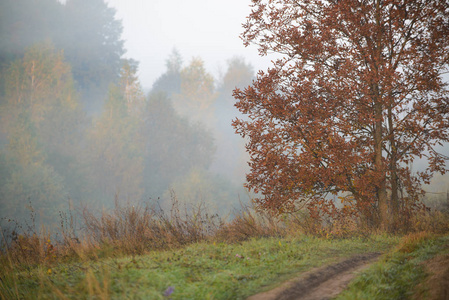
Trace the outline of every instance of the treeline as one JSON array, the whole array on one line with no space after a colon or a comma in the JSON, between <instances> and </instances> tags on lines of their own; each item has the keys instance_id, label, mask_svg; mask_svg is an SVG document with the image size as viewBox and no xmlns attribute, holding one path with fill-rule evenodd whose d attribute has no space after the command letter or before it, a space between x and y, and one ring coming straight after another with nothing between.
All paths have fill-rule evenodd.
<instances>
[{"instance_id":1,"label":"treeline","mask_svg":"<svg viewBox=\"0 0 449 300\"><path fill-rule=\"evenodd\" d=\"M115 18L115 10L111 8L102 0L68 0L63 2L56 0L2 0L0 4L0 72L2 76L6 74L10 62L23 57L28 48L44 41L50 41L58 49L63 49L64 58L71 66L75 86L81 97L80 99L89 111L100 112L103 98L108 89L110 83L117 80L121 65L120 59L126 51L121 36L123 28L121 22Z\"/></svg>"},{"instance_id":2,"label":"treeline","mask_svg":"<svg viewBox=\"0 0 449 300\"><path fill-rule=\"evenodd\" d=\"M0 72L0 218L19 220L29 215L29 204L34 207L39 222L50 224L58 222L58 212L66 209L69 201L78 207L101 208L114 206L114 200L135 203L151 199L160 201L161 205L174 195L186 202L206 201L221 212L232 207L245 194L241 184L246 163L243 140L234 134L230 122L237 112L233 107L232 89L249 84L253 77L252 67L239 58L230 59L223 75L218 81L207 72L201 59L195 58L185 65L180 54L174 50L167 59L166 70L158 79L146 96L137 78L138 62L121 58L125 52L121 38L122 24L115 19L115 12L101 0L68 0L64 4L57 1L9 0L0 2Z\"/></svg>"}]
</instances>

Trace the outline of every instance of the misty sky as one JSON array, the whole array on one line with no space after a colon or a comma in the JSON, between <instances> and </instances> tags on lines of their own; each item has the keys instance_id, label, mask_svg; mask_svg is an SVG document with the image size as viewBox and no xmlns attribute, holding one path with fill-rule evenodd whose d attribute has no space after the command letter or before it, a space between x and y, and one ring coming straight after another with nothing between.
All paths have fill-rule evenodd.
<instances>
[{"instance_id":1,"label":"misty sky","mask_svg":"<svg viewBox=\"0 0 449 300\"><path fill-rule=\"evenodd\" d=\"M257 49L254 45L246 48L239 36L243 31L242 26L250 12L250 0L148 0L107 0L106 2L117 10L117 18L121 19L124 27L123 38L126 42L125 47L128 51L125 56L140 61L140 78L144 88L150 88L155 79L165 71L165 61L171 51L175 47L179 50L186 64L195 56L199 56L205 61L207 70L217 77L221 69L224 73L226 66L226 60L236 55L244 57L252 64L255 70L268 68L273 57L259 57Z\"/></svg>"}]
</instances>

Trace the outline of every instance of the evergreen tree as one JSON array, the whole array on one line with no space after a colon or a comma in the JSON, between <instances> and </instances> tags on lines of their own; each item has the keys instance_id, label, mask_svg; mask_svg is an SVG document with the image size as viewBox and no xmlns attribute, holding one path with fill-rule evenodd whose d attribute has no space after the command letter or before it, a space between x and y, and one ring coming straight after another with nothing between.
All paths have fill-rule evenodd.
<instances>
[{"instance_id":1,"label":"evergreen tree","mask_svg":"<svg viewBox=\"0 0 449 300\"><path fill-rule=\"evenodd\" d=\"M212 135L207 131L198 125L193 125L185 118L178 115L173 107L168 97L162 93L150 94L148 102L143 116L144 120L142 131L145 138L145 157L144 184L147 196L161 196L166 189L177 179L190 172L192 168L202 168L207 169L211 162L215 149Z\"/></svg>"},{"instance_id":2,"label":"evergreen tree","mask_svg":"<svg viewBox=\"0 0 449 300\"><path fill-rule=\"evenodd\" d=\"M242 116L234 105L235 100L232 96L234 88L242 88L248 86L254 78L254 71L251 65L245 62L244 58L234 57L227 61L227 69L219 84L218 91L218 96L215 105L215 112L216 128L214 135L216 139L217 149L216 157L211 166L211 170L227 177L235 184L242 184L245 180L244 175L248 170L247 162L250 158L245 151L245 140L236 135L234 129L231 125L234 118Z\"/></svg>"},{"instance_id":3,"label":"evergreen tree","mask_svg":"<svg viewBox=\"0 0 449 300\"><path fill-rule=\"evenodd\" d=\"M64 50L68 60L73 65L73 74L74 78L82 92L83 100L89 110L96 112L101 110L102 100L108 89L109 84L116 81L119 77L121 66L121 56L125 53L123 40L121 38L123 28L121 22L115 18L115 10L107 5L103 0L68 0L64 7L64 13L65 23L64 34L55 44Z\"/></svg>"},{"instance_id":4,"label":"evergreen tree","mask_svg":"<svg viewBox=\"0 0 449 300\"><path fill-rule=\"evenodd\" d=\"M159 77L154 83L151 91L152 93L163 92L167 94L167 96L171 98L175 94L180 93L181 89L181 78L182 58L180 54L177 49L173 49L169 57L166 61L166 72Z\"/></svg>"}]
</instances>

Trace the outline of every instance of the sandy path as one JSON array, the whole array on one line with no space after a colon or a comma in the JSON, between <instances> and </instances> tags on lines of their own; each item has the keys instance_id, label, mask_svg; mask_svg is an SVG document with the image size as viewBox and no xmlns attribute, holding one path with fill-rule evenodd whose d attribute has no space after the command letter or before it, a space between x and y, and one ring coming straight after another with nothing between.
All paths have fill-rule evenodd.
<instances>
[{"instance_id":1,"label":"sandy path","mask_svg":"<svg viewBox=\"0 0 449 300\"><path fill-rule=\"evenodd\" d=\"M315 269L302 274L300 277L293 279L270 291L254 295L248 298L248 300L288 300L292 299L305 300L311 300L320 299L318 300L330 299L338 295L360 271L366 268L379 257L380 253L367 253L369 254L358 255L335 264Z\"/></svg>"}]
</instances>

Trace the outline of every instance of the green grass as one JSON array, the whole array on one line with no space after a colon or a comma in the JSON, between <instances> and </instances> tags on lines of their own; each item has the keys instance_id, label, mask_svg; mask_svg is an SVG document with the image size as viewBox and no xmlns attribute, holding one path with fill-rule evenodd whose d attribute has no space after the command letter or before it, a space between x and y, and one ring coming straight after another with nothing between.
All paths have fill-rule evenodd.
<instances>
[{"instance_id":1,"label":"green grass","mask_svg":"<svg viewBox=\"0 0 449 300\"><path fill-rule=\"evenodd\" d=\"M337 299L341 300L346 299L409 299L416 291L415 287L427 277L424 267L423 262L433 257L438 254L444 254L449 252L449 235L437 237L428 237L420 239L416 241L407 241L407 236L401 247L394 250L380 261L374 264L352 282L346 291L339 295Z\"/></svg>"},{"instance_id":2,"label":"green grass","mask_svg":"<svg viewBox=\"0 0 449 300\"><path fill-rule=\"evenodd\" d=\"M257 239L235 244L198 243L180 249L169 251L155 251L143 256L130 256L118 258L108 258L45 266L41 265L30 269L15 269L11 272L5 273L0 271L1 277L0 295L4 298L14 295L22 299L190 299L243 299L252 294L272 288L282 282L314 267L321 266L358 253L375 252L384 252L398 244L400 237L379 236L364 238L338 239L327 239L304 236L297 237ZM174 287L174 291L168 298L163 293L170 287Z\"/></svg>"}]
</instances>

